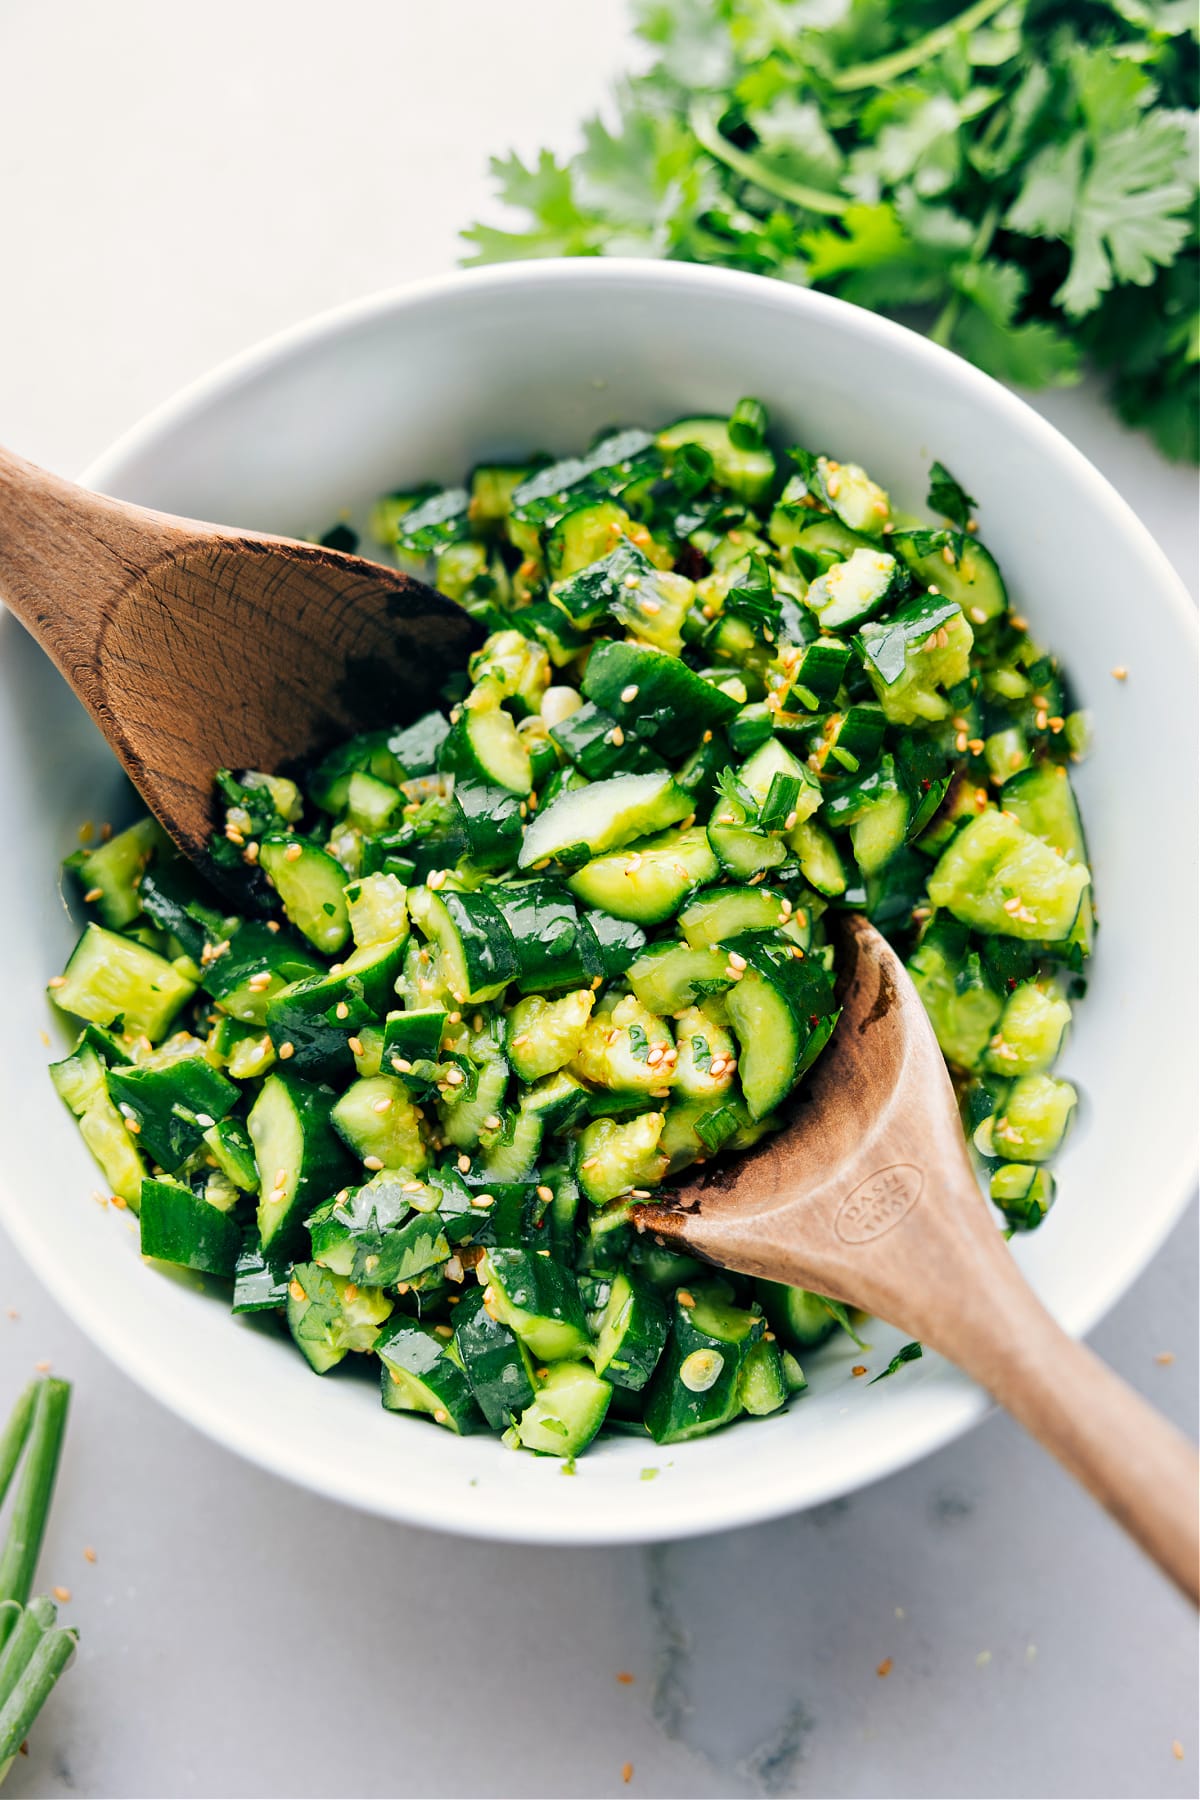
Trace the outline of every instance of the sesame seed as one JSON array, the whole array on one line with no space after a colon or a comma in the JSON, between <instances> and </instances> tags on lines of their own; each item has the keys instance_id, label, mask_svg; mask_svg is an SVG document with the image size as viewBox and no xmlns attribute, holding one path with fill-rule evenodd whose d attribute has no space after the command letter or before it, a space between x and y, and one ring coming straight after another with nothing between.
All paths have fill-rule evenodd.
<instances>
[{"instance_id":1,"label":"sesame seed","mask_svg":"<svg viewBox=\"0 0 1200 1800\"><path fill-rule=\"evenodd\" d=\"M1116 665L1110 671L1113 678L1120 682L1126 681L1128 674L1128 670L1126 666L1122 665Z\"/></svg>"},{"instance_id":2,"label":"sesame seed","mask_svg":"<svg viewBox=\"0 0 1200 1800\"><path fill-rule=\"evenodd\" d=\"M199 1111L195 1116L197 1124L204 1129L211 1129L215 1123L214 1118L210 1115Z\"/></svg>"},{"instance_id":3,"label":"sesame seed","mask_svg":"<svg viewBox=\"0 0 1200 1800\"><path fill-rule=\"evenodd\" d=\"M83 896L85 903L93 903L99 900L103 897L103 887L95 886L87 890Z\"/></svg>"},{"instance_id":4,"label":"sesame seed","mask_svg":"<svg viewBox=\"0 0 1200 1800\"><path fill-rule=\"evenodd\" d=\"M264 991L271 984L272 976L270 971L264 970L258 972L249 978L247 986L250 991L257 993Z\"/></svg>"},{"instance_id":5,"label":"sesame seed","mask_svg":"<svg viewBox=\"0 0 1200 1800\"><path fill-rule=\"evenodd\" d=\"M302 846L298 843L291 843L286 849L284 853L285 860L292 862L299 860L302 854Z\"/></svg>"},{"instance_id":6,"label":"sesame seed","mask_svg":"<svg viewBox=\"0 0 1200 1800\"><path fill-rule=\"evenodd\" d=\"M736 970L743 971L746 969L747 965L746 959L736 951L730 951L728 960L730 965Z\"/></svg>"},{"instance_id":7,"label":"sesame seed","mask_svg":"<svg viewBox=\"0 0 1200 1800\"><path fill-rule=\"evenodd\" d=\"M279 1045L277 1053L281 1060L286 1060L291 1058L294 1054L294 1044L288 1040Z\"/></svg>"},{"instance_id":8,"label":"sesame seed","mask_svg":"<svg viewBox=\"0 0 1200 1800\"><path fill-rule=\"evenodd\" d=\"M609 739L614 746L619 747L623 746L625 739L625 735L621 725L616 725L609 735Z\"/></svg>"},{"instance_id":9,"label":"sesame seed","mask_svg":"<svg viewBox=\"0 0 1200 1800\"><path fill-rule=\"evenodd\" d=\"M438 1407L434 1410L433 1417L435 1421L440 1424L445 1424L448 1420L449 1416L445 1408Z\"/></svg>"},{"instance_id":10,"label":"sesame seed","mask_svg":"<svg viewBox=\"0 0 1200 1800\"><path fill-rule=\"evenodd\" d=\"M50 979L48 983L48 987L55 990L60 989L67 984L67 977L59 975Z\"/></svg>"},{"instance_id":11,"label":"sesame seed","mask_svg":"<svg viewBox=\"0 0 1200 1800\"><path fill-rule=\"evenodd\" d=\"M971 607L969 610L969 616L973 623L983 625L987 620L987 613L983 608L977 607Z\"/></svg>"},{"instance_id":12,"label":"sesame seed","mask_svg":"<svg viewBox=\"0 0 1200 1800\"><path fill-rule=\"evenodd\" d=\"M462 1085L465 1081L465 1077L461 1069L453 1065L447 1070L445 1079L449 1085L454 1086Z\"/></svg>"},{"instance_id":13,"label":"sesame seed","mask_svg":"<svg viewBox=\"0 0 1200 1800\"><path fill-rule=\"evenodd\" d=\"M857 1378L865 1375L868 1371L866 1365L859 1364L852 1367L852 1375Z\"/></svg>"},{"instance_id":14,"label":"sesame seed","mask_svg":"<svg viewBox=\"0 0 1200 1800\"><path fill-rule=\"evenodd\" d=\"M380 1171L384 1166L382 1159L374 1155L368 1155L363 1158L363 1162L364 1166L374 1172Z\"/></svg>"},{"instance_id":15,"label":"sesame seed","mask_svg":"<svg viewBox=\"0 0 1200 1800\"><path fill-rule=\"evenodd\" d=\"M83 1552L84 1559L90 1564L95 1564L97 1560L97 1554L94 1548L90 1546L85 1546Z\"/></svg>"},{"instance_id":16,"label":"sesame seed","mask_svg":"<svg viewBox=\"0 0 1200 1800\"><path fill-rule=\"evenodd\" d=\"M877 1666L876 1673L878 1677L885 1678L891 1673L893 1666L893 1658L887 1657Z\"/></svg>"},{"instance_id":17,"label":"sesame seed","mask_svg":"<svg viewBox=\"0 0 1200 1800\"><path fill-rule=\"evenodd\" d=\"M306 1293L299 1281L294 1278L289 1283L288 1290L290 1297L298 1303L306 1300Z\"/></svg>"},{"instance_id":18,"label":"sesame seed","mask_svg":"<svg viewBox=\"0 0 1200 1800\"><path fill-rule=\"evenodd\" d=\"M968 748L973 755L981 755L985 746L983 740L979 738L973 738L968 741Z\"/></svg>"},{"instance_id":19,"label":"sesame seed","mask_svg":"<svg viewBox=\"0 0 1200 1800\"><path fill-rule=\"evenodd\" d=\"M657 601L650 599L646 599L642 604L642 609L646 614L656 615L661 609L660 605Z\"/></svg>"},{"instance_id":20,"label":"sesame seed","mask_svg":"<svg viewBox=\"0 0 1200 1800\"><path fill-rule=\"evenodd\" d=\"M457 1158L457 1167L460 1173L468 1173L471 1167L471 1160L469 1156L464 1153Z\"/></svg>"},{"instance_id":21,"label":"sesame seed","mask_svg":"<svg viewBox=\"0 0 1200 1800\"><path fill-rule=\"evenodd\" d=\"M372 1110L377 1114L384 1114L389 1110L392 1104L392 1097L385 1095L373 1103Z\"/></svg>"},{"instance_id":22,"label":"sesame seed","mask_svg":"<svg viewBox=\"0 0 1200 1800\"><path fill-rule=\"evenodd\" d=\"M72 1597L71 1591L67 1586L57 1585L52 1588L53 1598L61 1604L69 1603Z\"/></svg>"},{"instance_id":23,"label":"sesame seed","mask_svg":"<svg viewBox=\"0 0 1200 1800\"><path fill-rule=\"evenodd\" d=\"M495 1130L500 1128L502 1121L499 1115L493 1113L486 1116L483 1122L484 1129Z\"/></svg>"},{"instance_id":24,"label":"sesame seed","mask_svg":"<svg viewBox=\"0 0 1200 1800\"><path fill-rule=\"evenodd\" d=\"M347 1044L353 1055L360 1056L363 1054L363 1045L361 1039L356 1036L352 1036L347 1039ZM280 1055L284 1054L281 1048Z\"/></svg>"},{"instance_id":25,"label":"sesame seed","mask_svg":"<svg viewBox=\"0 0 1200 1800\"><path fill-rule=\"evenodd\" d=\"M474 1208L485 1209L493 1205L495 1198L493 1194L484 1192L470 1195L470 1203Z\"/></svg>"},{"instance_id":26,"label":"sesame seed","mask_svg":"<svg viewBox=\"0 0 1200 1800\"><path fill-rule=\"evenodd\" d=\"M345 1001L339 1001L335 1009L335 1016L340 1020L346 1019L349 1015L349 1007Z\"/></svg>"}]
</instances>

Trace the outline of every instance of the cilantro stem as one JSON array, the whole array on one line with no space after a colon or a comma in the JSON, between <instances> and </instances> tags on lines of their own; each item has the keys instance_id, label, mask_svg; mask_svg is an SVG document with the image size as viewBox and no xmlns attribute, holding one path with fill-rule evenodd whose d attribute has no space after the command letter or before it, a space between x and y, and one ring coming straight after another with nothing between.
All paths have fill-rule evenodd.
<instances>
[{"instance_id":1,"label":"cilantro stem","mask_svg":"<svg viewBox=\"0 0 1200 1800\"><path fill-rule=\"evenodd\" d=\"M17 1617L4 1603L13 1600L23 1607L28 1599L46 1525L66 1422L70 1384L50 1377L37 1384L28 1434L27 1452L18 1483L12 1519L0 1559L0 1648L7 1641Z\"/></svg>"},{"instance_id":2,"label":"cilantro stem","mask_svg":"<svg viewBox=\"0 0 1200 1800\"><path fill-rule=\"evenodd\" d=\"M961 312L964 298L961 289L956 287L929 331L930 339L944 347L949 347ZM987 253L994 235L999 215L998 206L994 203L987 208L982 218L965 265L971 267L979 263Z\"/></svg>"},{"instance_id":3,"label":"cilantro stem","mask_svg":"<svg viewBox=\"0 0 1200 1800\"><path fill-rule=\"evenodd\" d=\"M803 210L834 217L841 217L852 202L846 198L790 181L761 166L756 159L730 144L718 129L719 109L706 100L698 98L691 103L688 112L688 123L697 141L708 154L745 180L778 198Z\"/></svg>"},{"instance_id":4,"label":"cilantro stem","mask_svg":"<svg viewBox=\"0 0 1200 1800\"><path fill-rule=\"evenodd\" d=\"M844 92L874 86L882 86L927 62L949 45L960 32L971 32L1003 8L1011 0L974 0L974 4L904 48L879 58L838 71L829 78L833 90Z\"/></svg>"}]
</instances>

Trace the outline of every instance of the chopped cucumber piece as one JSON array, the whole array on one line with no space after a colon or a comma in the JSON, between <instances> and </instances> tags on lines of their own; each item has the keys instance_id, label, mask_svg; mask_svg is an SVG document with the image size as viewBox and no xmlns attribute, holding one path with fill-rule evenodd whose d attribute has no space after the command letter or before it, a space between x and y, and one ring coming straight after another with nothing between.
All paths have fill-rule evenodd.
<instances>
[{"instance_id":1,"label":"chopped cucumber piece","mask_svg":"<svg viewBox=\"0 0 1200 1800\"><path fill-rule=\"evenodd\" d=\"M193 996L198 982L187 972L194 967L185 957L173 963L133 939L92 923L87 927L71 955L63 975L50 984L50 997L60 1009L100 1026L116 1028L132 1036L146 1035L155 1044L163 1037L179 1010Z\"/></svg>"},{"instance_id":2,"label":"chopped cucumber piece","mask_svg":"<svg viewBox=\"0 0 1200 1800\"><path fill-rule=\"evenodd\" d=\"M1069 937L1091 878L1085 865L1069 863L1007 813L991 807L965 826L949 844L929 879L928 890L934 905L947 907L958 919L979 930L1018 938L1055 941Z\"/></svg>"}]
</instances>

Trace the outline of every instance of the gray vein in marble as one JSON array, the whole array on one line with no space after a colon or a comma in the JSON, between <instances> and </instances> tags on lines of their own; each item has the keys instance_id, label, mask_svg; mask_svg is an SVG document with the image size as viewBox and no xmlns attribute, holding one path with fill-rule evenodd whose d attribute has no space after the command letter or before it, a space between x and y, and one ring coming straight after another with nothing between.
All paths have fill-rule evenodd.
<instances>
[{"instance_id":1,"label":"gray vein in marble","mask_svg":"<svg viewBox=\"0 0 1200 1800\"><path fill-rule=\"evenodd\" d=\"M803 1701L797 1698L789 1708L777 1731L755 1748L737 1764L737 1772L748 1780L756 1794L767 1796L772 1800L794 1793L800 1768L806 1756L807 1740L815 1725L815 1720Z\"/></svg>"},{"instance_id":2,"label":"gray vein in marble","mask_svg":"<svg viewBox=\"0 0 1200 1800\"><path fill-rule=\"evenodd\" d=\"M663 1732L673 1740L681 1742L686 1722L693 1710L690 1694L689 1658L692 1646L691 1635L682 1625L674 1593L671 1567L672 1547L666 1543L649 1547L646 1552L647 1576L647 1598L655 1633L656 1664L652 1706L653 1717Z\"/></svg>"}]
</instances>

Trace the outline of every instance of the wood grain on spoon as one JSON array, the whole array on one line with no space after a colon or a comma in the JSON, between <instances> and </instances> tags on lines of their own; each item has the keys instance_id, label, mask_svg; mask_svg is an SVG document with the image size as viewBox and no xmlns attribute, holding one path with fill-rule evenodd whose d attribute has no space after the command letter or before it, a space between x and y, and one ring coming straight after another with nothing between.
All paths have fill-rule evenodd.
<instances>
[{"instance_id":1,"label":"wood grain on spoon","mask_svg":"<svg viewBox=\"0 0 1200 1800\"><path fill-rule=\"evenodd\" d=\"M703 1170L672 1204L638 1206L634 1220L662 1241L740 1272L800 1286L865 1309L940 1352L980 1383L1093 1494L1193 1600L1200 1598L1200 1475L1194 1448L1167 1421L1052 1319L1025 1281L980 1190L967 1150L952 1085L922 1004L898 956L864 918L846 915L838 939L843 1012L829 1046L814 1066L785 1129L748 1153Z\"/></svg>"},{"instance_id":2,"label":"wood grain on spoon","mask_svg":"<svg viewBox=\"0 0 1200 1800\"><path fill-rule=\"evenodd\" d=\"M149 807L185 853L201 859L215 820L212 775L220 767L278 770L362 730L404 721L434 703L447 674L462 668L480 633L471 618L436 592L401 572L308 544L163 515L93 494L0 449L0 597L48 652L107 739Z\"/></svg>"}]
</instances>

